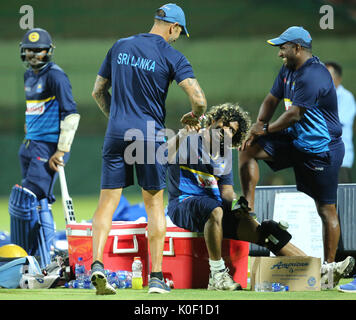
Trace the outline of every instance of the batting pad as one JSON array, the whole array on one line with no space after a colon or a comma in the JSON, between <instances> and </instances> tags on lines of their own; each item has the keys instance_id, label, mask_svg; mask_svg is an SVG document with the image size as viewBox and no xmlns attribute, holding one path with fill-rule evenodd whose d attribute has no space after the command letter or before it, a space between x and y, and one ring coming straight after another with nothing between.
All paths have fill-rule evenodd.
<instances>
[{"instance_id":1,"label":"batting pad","mask_svg":"<svg viewBox=\"0 0 356 320\"><path fill-rule=\"evenodd\" d=\"M29 190L18 185L15 185L12 189L9 200L10 226L10 235L11 243L19 245L30 255L35 255L37 248L37 234L39 226L38 225L38 216L37 207L38 203L36 195Z\"/></svg>"},{"instance_id":2,"label":"batting pad","mask_svg":"<svg viewBox=\"0 0 356 320\"><path fill-rule=\"evenodd\" d=\"M9 200L10 226L10 233L11 243L21 246L30 256L39 256L39 261L42 268L45 268L50 262L50 242L54 237L54 230L52 236L50 231L52 228L53 222L52 213L44 212L43 225L39 217L38 207L39 203L35 194L29 190L18 185L15 185L12 189ZM45 235L47 230L48 243L48 247ZM51 218L47 218L49 214ZM48 210L48 203L47 205L47 212Z\"/></svg>"},{"instance_id":3,"label":"batting pad","mask_svg":"<svg viewBox=\"0 0 356 320\"><path fill-rule=\"evenodd\" d=\"M43 241L38 245L43 248L43 258L41 254L41 264L47 266L50 262L50 255L51 247L54 243L55 235L55 228L52 213L48 206L48 202L46 198L39 200L40 204L39 218L40 222L40 233L43 233Z\"/></svg>"}]
</instances>

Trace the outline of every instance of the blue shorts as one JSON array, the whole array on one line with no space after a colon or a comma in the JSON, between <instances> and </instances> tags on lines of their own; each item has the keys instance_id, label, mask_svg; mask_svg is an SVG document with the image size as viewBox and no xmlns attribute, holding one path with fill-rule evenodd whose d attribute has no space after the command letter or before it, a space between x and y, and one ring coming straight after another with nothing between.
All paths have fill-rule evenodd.
<instances>
[{"instance_id":1,"label":"blue shorts","mask_svg":"<svg viewBox=\"0 0 356 320\"><path fill-rule=\"evenodd\" d=\"M231 212L231 202L225 201L219 201L208 196L191 196L180 202L179 199L170 200L167 209L167 214L174 224L181 228L189 230L193 232L204 232L204 227L210 216L210 215L215 208L220 207L223 209L222 227L223 229L223 238L230 239L238 239L237 230L239 221Z\"/></svg>"},{"instance_id":2,"label":"blue shorts","mask_svg":"<svg viewBox=\"0 0 356 320\"><path fill-rule=\"evenodd\" d=\"M102 155L102 166L101 189L109 189L124 188L134 184L134 168L135 170L138 183L144 190L160 190L166 188L166 176L167 164L162 164L155 156L158 148L162 146L163 142L149 142L141 141L140 144L135 141L126 141L119 139L105 137ZM134 162L135 156L138 161Z\"/></svg>"},{"instance_id":3,"label":"blue shorts","mask_svg":"<svg viewBox=\"0 0 356 320\"><path fill-rule=\"evenodd\" d=\"M338 176L339 170L343 160L345 150L342 140L329 146L330 151L314 154L310 154L299 151L294 146L290 137L282 132L260 137L257 142L273 159L273 161L264 161L270 166L272 170L276 171L292 167L294 170L297 190L305 193L320 203L325 204L335 204L337 199Z\"/></svg>"},{"instance_id":4,"label":"blue shorts","mask_svg":"<svg viewBox=\"0 0 356 320\"><path fill-rule=\"evenodd\" d=\"M57 151L57 143L29 140L24 140L24 141L19 150L19 156L22 173L22 180L21 185L35 193L38 199L47 198L49 203L53 203L55 200L53 193L54 184L58 176L57 172L50 169L48 161L52 155ZM66 153L63 159L66 164L69 158L69 153Z\"/></svg>"}]
</instances>

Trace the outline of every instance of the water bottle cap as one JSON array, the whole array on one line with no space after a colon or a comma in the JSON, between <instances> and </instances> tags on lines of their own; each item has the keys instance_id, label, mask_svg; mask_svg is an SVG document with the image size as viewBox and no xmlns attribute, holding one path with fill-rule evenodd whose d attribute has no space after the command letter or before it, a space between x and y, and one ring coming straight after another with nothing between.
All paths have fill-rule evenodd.
<instances>
[{"instance_id":1,"label":"water bottle cap","mask_svg":"<svg viewBox=\"0 0 356 320\"><path fill-rule=\"evenodd\" d=\"M82 261L84 259L82 257L78 257L78 261Z\"/></svg>"},{"instance_id":2,"label":"water bottle cap","mask_svg":"<svg viewBox=\"0 0 356 320\"><path fill-rule=\"evenodd\" d=\"M137 260L141 260L141 258L139 257L134 257L134 261Z\"/></svg>"},{"instance_id":3,"label":"water bottle cap","mask_svg":"<svg viewBox=\"0 0 356 320\"><path fill-rule=\"evenodd\" d=\"M282 220L280 221L279 222L279 227L283 230L287 230L289 227L289 225L287 221Z\"/></svg>"}]
</instances>

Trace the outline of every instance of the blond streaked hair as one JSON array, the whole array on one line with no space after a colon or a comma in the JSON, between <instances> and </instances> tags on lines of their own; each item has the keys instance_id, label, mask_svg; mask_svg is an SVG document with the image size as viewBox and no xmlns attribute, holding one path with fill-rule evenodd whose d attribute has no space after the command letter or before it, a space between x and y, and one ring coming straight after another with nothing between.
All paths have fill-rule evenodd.
<instances>
[{"instance_id":1,"label":"blond streaked hair","mask_svg":"<svg viewBox=\"0 0 356 320\"><path fill-rule=\"evenodd\" d=\"M224 125L229 125L230 122L238 122L238 129L236 134L232 138L232 147L236 148L240 146L244 140L250 128L251 124L251 120L249 114L245 111L236 103L225 103L217 106L212 106L206 114L202 124L202 126L206 127L211 125L213 121L223 120Z\"/></svg>"}]
</instances>

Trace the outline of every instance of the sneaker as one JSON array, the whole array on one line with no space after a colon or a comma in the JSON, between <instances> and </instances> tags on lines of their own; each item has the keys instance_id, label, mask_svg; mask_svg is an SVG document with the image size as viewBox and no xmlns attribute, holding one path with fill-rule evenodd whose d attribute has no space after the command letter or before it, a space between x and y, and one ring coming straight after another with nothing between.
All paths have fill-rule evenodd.
<instances>
[{"instance_id":1,"label":"sneaker","mask_svg":"<svg viewBox=\"0 0 356 320\"><path fill-rule=\"evenodd\" d=\"M116 294L116 290L109 284L106 278L103 267L101 266L97 263L96 263L92 265L91 274L91 282L94 286L96 289L96 294L99 295L112 295Z\"/></svg>"},{"instance_id":2,"label":"sneaker","mask_svg":"<svg viewBox=\"0 0 356 320\"><path fill-rule=\"evenodd\" d=\"M170 287L166 285L166 283L162 280L156 277L152 277L149 281L149 286L148 293L158 293L162 294L164 293L168 293L171 291Z\"/></svg>"},{"instance_id":3,"label":"sneaker","mask_svg":"<svg viewBox=\"0 0 356 320\"><path fill-rule=\"evenodd\" d=\"M355 264L355 259L349 255L346 259L340 262L324 263L321 267L321 289L332 289L338 284L340 279L345 277L352 271Z\"/></svg>"},{"instance_id":4,"label":"sneaker","mask_svg":"<svg viewBox=\"0 0 356 320\"><path fill-rule=\"evenodd\" d=\"M338 288L338 291L342 292L351 293L356 293L356 276L355 276L353 281L349 283L344 285L340 285Z\"/></svg>"},{"instance_id":5,"label":"sneaker","mask_svg":"<svg viewBox=\"0 0 356 320\"><path fill-rule=\"evenodd\" d=\"M226 269L222 270L219 272L210 273L209 279L208 290L219 290L217 291L224 290L232 291L237 290L242 290L242 288L240 284L235 282L232 278L229 273L228 274L229 270L227 267Z\"/></svg>"}]
</instances>

